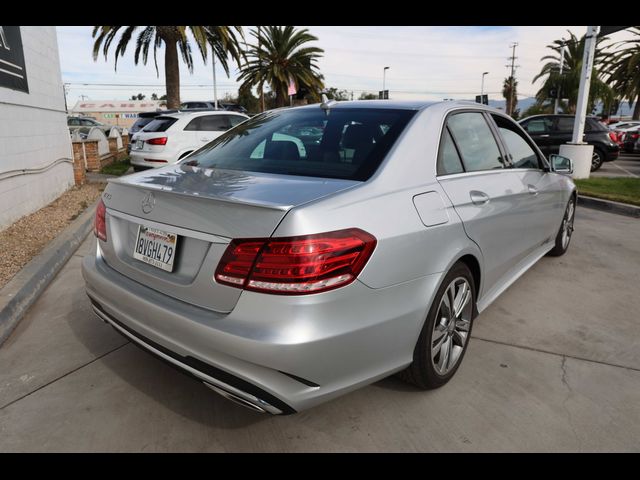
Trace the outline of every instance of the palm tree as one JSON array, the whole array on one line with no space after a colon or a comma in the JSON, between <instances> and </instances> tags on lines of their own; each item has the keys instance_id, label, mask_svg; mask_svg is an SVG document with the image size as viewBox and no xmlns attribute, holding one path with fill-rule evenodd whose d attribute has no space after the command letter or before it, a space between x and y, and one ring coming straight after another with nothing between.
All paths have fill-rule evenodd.
<instances>
[{"instance_id":1,"label":"palm tree","mask_svg":"<svg viewBox=\"0 0 640 480\"><path fill-rule=\"evenodd\" d=\"M510 76L504 80L502 94L506 101L506 106L505 110L508 115L513 115L516 110L517 102L517 89L518 81L512 76Z\"/></svg>"},{"instance_id":2,"label":"palm tree","mask_svg":"<svg viewBox=\"0 0 640 480\"><path fill-rule=\"evenodd\" d=\"M324 87L323 78L318 71L317 60L324 51L318 47L304 45L309 42L318 40L318 38L310 34L307 29L296 30L291 26L263 26L264 31L260 33L256 30L251 30L251 34L259 43L250 45L247 53L248 61L243 67L237 81L242 81L242 88L250 88L256 86L260 89L265 85L269 85L276 97L276 105L280 107L285 106L288 93L288 85L293 81L298 89L303 86L312 91L319 91Z\"/></svg>"},{"instance_id":3,"label":"palm tree","mask_svg":"<svg viewBox=\"0 0 640 480\"><path fill-rule=\"evenodd\" d=\"M134 59L137 66L141 53L143 64L147 63L150 46L153 46L153 56L156 69L158 75L157 51L164 43L165 51L165 77L168 109L179 108L180 104L180 84L178 54L179 49L183 60L187 65L189 72L193 72L193 61L191 45L186 32L190 31L201 54L202 58L206 63L208 46L212 47L213 54L218 58L228 77L229 71L227 59L229 55L240 64L241 52L240 44L235 34L243 35L241 27L213 26L94 26L92 36L95 40L93 48L93 57L96 61L101 49L106 59L110 47L118 32L122 32L115 51L115 67L117 71L118 56L122 57L136 30L141 29L135 40L136 45Z\"/></svg>"},{"instance_id":4,"label":"palm tree","mask_svg":"<svg viewBox=\"0 0 640 480\"><path fill-rule=\"evenodd\" d=\"M614 53L606 63L605 70L608 75L607 81L622 99L628 100L630 106L635 100L635 107L633 113L633 119L636 120L640 119L640 38L618 42L613 45L627 45L623 49ZM631 30L635 35L640 36L640 27L635 27Z\"/></svg>"},{"instance_id":5,"label":"palm tree","mask_svg":"<svg viewBox=\"0 0 640 480\"><path fill-rule=\"evenodd\" d=\"M541 60L551 60L542 66L539 74L533 79L532 83L543 77L547 77L542 87L536 94L536 99L541 103L554 97L551 92L560 88L562 98L568 99L567 106L567 113L575 113L581 76L585 41L585 36L579 39L569 30L570 40L555 40L548 48L554 51L556 55L548 55L541 58ZM597 39L596 49L594 59L594 67L592 72L589 99L589 111L593 110L594 102L611 96L611 90L602 79L598 70L597 66L601 65L605 55L602 48L598 48L598 44L607 38L603 37ZM565 46L563 69L562 76L559 72L561 57L561 48Z\"/></svg>"}]
</instances>

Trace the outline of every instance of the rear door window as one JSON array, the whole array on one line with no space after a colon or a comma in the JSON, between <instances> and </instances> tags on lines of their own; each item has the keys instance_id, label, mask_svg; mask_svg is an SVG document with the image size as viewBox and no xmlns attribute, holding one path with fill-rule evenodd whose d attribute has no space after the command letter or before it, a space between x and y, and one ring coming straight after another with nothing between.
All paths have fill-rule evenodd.
<instances>
[{"instance_id":1,"label":"rear door window","mask_svg":"<svg viewBox=\"0 0 640 480\"><path fill-rule=\"evenodd\" d=\"M232 127L226 115L208 115L206 116L200 116L195 118L188 123L184 130L189 131L225 131Z\"/></svg>"},{"instance_id":2,"label":"rear door window","mask_svg":"<svg viewBox=\"0 0 640 480\"><path fill-rule=\"evenodd\" d=\"M556 120L555 131L563 133L572 132L574 124L574 117L558 117Z\"/></svg>"},{"instance_id":3,"label":"rear door window","mask_svg":"<svg viewBox=\"0 0 640 480\"><path fill-rule=\"evenodd\" d=\"M464 171L461 160L448 128L445 128L437 161L437 175L445 175L459 173Z\"/></svg>"},{"instance_id":4,"label":"rear door window","mask_svg":"<svg viewBox=\"0 0 640 480\"><path fill-rule=\"evenodd\" d=\"M466 171L477 171L497 169L503 168L503 159L496 141L490 128L481 112L465 112L455 114L449 117L448 122L449 129L461 154L463 163Z\"/></svg>"},{"instance_id":5,"label":"rear door window","mask_svg":"<svg viewBox=\"0 0 640 480\"><path fill-rule=\"evenodd\" d=\"M510 120L499 115L491 115L496 124L509 154L512 167L517 168L528 168L537 169L541 167L539 158L531 143L525 137L519 128Z\"/></svg>"},{"instance_id":6,"label":"rear door window","mask_svg":"<svg viewBox=\"0 0 640 480\"><path fill-rule=\"evenodd\" d=\"M172 117L157 117L152 120L149 124L145 126L144 131L147 132L164 132L172 125L178 120Z\"/></svg>"},{"instance_id":7,"label":"rear door window","mask_svg":"<svg viewBox=\"0 0 640 480\"><path fill-rule=\"evenodd\" d=\"M550 119L546 117L542 117L529 120L522 125L529 134L541 134L548 133L552 127L552 123Z\"/></svg>"},{"instance_id":8,"label":"rear door window","mask_svg":"<svg viewBox=\"0 0 640 480\"><path fill-rule=\"evenodd\" d=\"M230 115L228 116L231 126L236 126L237 124L241 123L246 120L246 118L238 115Z\"/></svg>"}]
</instances>

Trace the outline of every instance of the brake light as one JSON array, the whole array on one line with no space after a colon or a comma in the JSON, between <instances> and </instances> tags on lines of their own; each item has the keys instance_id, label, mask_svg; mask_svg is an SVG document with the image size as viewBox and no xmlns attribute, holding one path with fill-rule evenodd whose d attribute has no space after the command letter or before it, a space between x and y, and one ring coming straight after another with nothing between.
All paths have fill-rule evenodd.
<instances>
[{"instance_id":1,"label":"brake light","mask_svg":"<svg viewBox=\"0 0 640 480\"><path fill-rule=\"evenodd\" d=\"M154 138L146 140L146 144L147 143L151 145L166 145L168 138L166 137L157 137L159 138Z\"/></svg>"},{"instance_id":2,"label":"brake light","mask_svg":"<svg viewBox=\"0 0 640 480\"><path fill-rule=\"evenodd\" d=\"M106 224L106 207L102 199L98 203L96 210L95 220L94 227L94 233L97 238L103 241L107 241Z\"/></svg>"},{"instance_id":3,"label":"brake light","mask_svg":"<svg viewBox=\"0 0 640 480\"><path fill-rule=\"evenodd\" d=\"M609 132L609 135L612 141L616 142L618 139L618 135L617 133L612 131L613 132Z\"/></svg>"},{"instance_id":4,"label":"brake light","mask_svg":"<svg viewBox=\"0 0 640 480\"><path fill-rule=\"evenodd\" d=\"M355 280L372 254L377 242L374 236L357 228L304 236L258 239L235 239L228 246L215 272L214 279L219 283L248 290L278 294L295 294L316 293L344 286Z\"/></svg>"},{"instance_id":5,"label":"brake light","mask_svg":"<svg viewBox=\"0 0 640 480\"><path fill-rule=\"evenodd\" d=\"M631 135L631 139L635 140L639 138L640 137L640 133L632 133Z\"/></svg>"}]
</instances>

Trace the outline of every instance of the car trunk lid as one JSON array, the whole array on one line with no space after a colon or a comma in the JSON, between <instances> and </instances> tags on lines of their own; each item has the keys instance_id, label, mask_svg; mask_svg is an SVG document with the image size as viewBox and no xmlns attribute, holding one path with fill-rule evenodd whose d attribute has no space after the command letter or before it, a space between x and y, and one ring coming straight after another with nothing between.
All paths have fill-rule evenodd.
<instances>
[{"instance_id":1,"label":"car trunk lid","mask_svg":"<svg viewBox=\"0 0 640 480\"><path fill-rule=\"evenodd\" d=\"M220 312L230 311L235 305L242 290L216 283L213 278L216 267L230 240L234 238L269 237L290 209L351 187L359 183L354 181L255 173L175 165L110 181L103 197L107 210L107 242L101 242L103 259L115 270L151 288L183 301ZM169 272L135 259L133 254L140 226L148 227L177 235L173 271Z\"/></svg>"}]
</instances>

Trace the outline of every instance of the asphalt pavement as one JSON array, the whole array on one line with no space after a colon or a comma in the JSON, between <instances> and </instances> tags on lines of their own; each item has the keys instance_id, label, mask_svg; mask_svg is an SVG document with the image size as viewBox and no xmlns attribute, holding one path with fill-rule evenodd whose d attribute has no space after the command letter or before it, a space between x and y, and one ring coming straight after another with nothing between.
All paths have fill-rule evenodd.
<instances>
[{"instance_id":1,"label":"asphalt pavement","mask_svg":"<svg viewBox=\"0 0 640 480\"><path fill-rule=\"evenodd\" d=\"M590 177L629 177L640 178L640 154L625 154L620 154L619 158L611 162L605 162L598 171L591 173Z\"/></svg>"},{"instance_id":2,"label":"asphalt pavement","mask_svg":"<svg viewBox=\"0 0 640 480\"><path fill-rule=\"evenodd\" d=\"M441 389L422 393L392 377L299 414L276 418L255 413L221 398L200 383L184 375L131 344L94 316L83 288L80 266L81 258L96 248L90 235L0 349L0 451L87 451L165 452L170 451L264 451L268 452L327 451L463 452L640 451L640 298L637 281L640 264L640 220L578 207L573 243L564 258L544 257L476 320L469 349L455 378Z\"/></svg>"}]
</instances>

